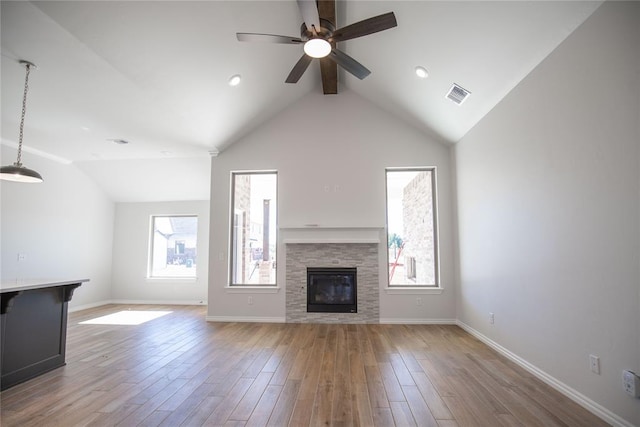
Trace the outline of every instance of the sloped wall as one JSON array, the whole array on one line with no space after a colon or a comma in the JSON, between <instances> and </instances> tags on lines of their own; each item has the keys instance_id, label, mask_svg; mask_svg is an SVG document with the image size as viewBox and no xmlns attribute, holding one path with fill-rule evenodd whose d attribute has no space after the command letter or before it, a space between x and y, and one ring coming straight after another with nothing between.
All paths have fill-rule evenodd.
<instances>
[{"instance_id":1,"label":"sloped wall","mask_svg":"<svg viewBox=\"0 0 640 427\"><path fill-rule=\"evenodd\" d=\"M606 2L456 146L460 249L460 293L457 300L459 319L482 334L631 424L640 426L640 401L624 394L621 380L623 368L640 371L640 314L639 293L640 273L640 131L640 4L636 2ZM589 354L600 356L601 375L592 374L589 368ZM495 324L489 324L489 312L495 313Z\"/></svg>"}]
</instances>

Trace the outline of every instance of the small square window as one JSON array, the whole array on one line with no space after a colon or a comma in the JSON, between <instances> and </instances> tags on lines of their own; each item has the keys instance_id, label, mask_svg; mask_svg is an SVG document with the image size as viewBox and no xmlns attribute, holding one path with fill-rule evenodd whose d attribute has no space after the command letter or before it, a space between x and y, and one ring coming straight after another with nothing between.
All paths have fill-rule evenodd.
<instances>
[{"instance_id":1,"label":"small square window","mask_svg":"<svg viewBox=\"0 0 640 427\"><path fill-rule=\"evenodd\" d=\"M196 278L197 234L197 216L152 216L151 221L150 256L148 276L152 278Z\"/></svg>"}]
</instances>

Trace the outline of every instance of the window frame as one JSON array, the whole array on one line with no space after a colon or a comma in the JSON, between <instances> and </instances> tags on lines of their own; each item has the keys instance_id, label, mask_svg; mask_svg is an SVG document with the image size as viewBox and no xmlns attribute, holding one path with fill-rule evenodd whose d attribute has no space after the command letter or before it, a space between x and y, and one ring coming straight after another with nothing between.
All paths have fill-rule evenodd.
<instances>
[{"instance_id":1,"label":"window frame","mask_svg":"<svg viewBox=\"0 0 640 427\"><path fill-rule=\"evenodd\" d=\"M195 267L193 275L185 276L153 276L153 266L155 242L155 222L156 218L166 218L187 217L196 219L196 230L195 234L196 240L196 258L197 260L198 244L199 215L195 214L150 214L149 231L149 245L147 267L147 274L146 279L150 281L164 281L168 280L183 281L192 281L197 280L198 266L198 262L195 263Z\"/></svg>"},{"instance_id":2,"label":"window frame","mask_svg":"<svg viewBox=\"0 0 640 427\"><path fill-rule=\"evenodd\" d=\"M414 166L410 167L385 167L385 234L386 240L385 244L386 248L386 289L388 293L396 293L392 291L414 290L431 291L440 291L442 287L440 269L439 225L438 212L438 201L437 170L437 166ZM413 284L390 284L390 272L389 259L390 249L388 244L389 234L389 208L388 203L389 199L388 178L389 172L430 172L431 178L432 213L434 249L434 284L423 284L419 283Z\"/></svg>"},{"instance_id":3,"label":"window frame","mask_svg":"<svg viewBox=\"0 0 640 427\"><path fill-rule=\"evenodd\" d=\"M229 213L228 217L229 221L228 258L227 282L226 287L229 290L233 289L237 290L244 289L254 289L258 290L263 289L278 289L278 260L279 256L278 245L278 217L279 213L278 202L279 198L278 183L278 171L273 169L266 169L264 170L234 170L230 171L230 188L229 192L230 196ZM275 259L276 261L274 279L274 283L264 284L240 283L233 283L235 254L236 248L234 248L234 217L239 210L235 208L235 183L237 175L274 175L276 180L275 199L275 240L274 244L275 248Z\"/></svg>"}]
</instances>

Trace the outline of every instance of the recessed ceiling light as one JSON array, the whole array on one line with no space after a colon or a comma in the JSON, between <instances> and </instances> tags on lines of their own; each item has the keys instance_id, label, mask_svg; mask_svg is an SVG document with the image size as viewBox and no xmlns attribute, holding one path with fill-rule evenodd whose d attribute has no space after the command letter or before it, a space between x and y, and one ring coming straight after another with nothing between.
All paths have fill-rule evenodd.
<instances>
[{"instance_id":1,"label":"recessed ceiling light","mask_svg":"<svg viewBox=\"0 0 640 427\"><path fill-rule=\"evenodd\" d=\"M425 67L420 66L416 66L415 68L415 72L418 77L423 79L428 77L428 72Z\"/></svg>"},{"instance_id":2,"label":"recessed ceiling light","mask_svg":"<svg viewBox=\"0 0 640 427\"><path fill-rule=\"evenodd\" d=\"M113 142L120 145L124 145L129 144L129 141L122 139L107 139L107 141Z\"/></svg>"},{"instance_id":3,"label":"recessed ceiling light","mask_svg":"<svg viewBox=\"0 0 640 427\"><path fill-rule=\"evenodd\" d=\"M240 84L241 80L241 76L237 74L238 75L233 75L233 76L229 78L228 84L231 86L236 86Z\"/></svg>"}]
</instances>

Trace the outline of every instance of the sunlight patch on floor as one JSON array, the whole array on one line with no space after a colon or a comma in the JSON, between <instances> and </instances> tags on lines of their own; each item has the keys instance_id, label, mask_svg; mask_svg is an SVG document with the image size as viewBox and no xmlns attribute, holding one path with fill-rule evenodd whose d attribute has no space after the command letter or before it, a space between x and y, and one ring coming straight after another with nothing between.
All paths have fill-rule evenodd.
<instances>
[{"instance_id":1,"label":"sunlight patch on floor","mask_svg":"<svg viewBox=\"0 0 640 427\"><path fill-rule=\"evenodd\" d=\"M81 322L79 324L119 325L138 325L171 313L171 311L148 311L126 310Z\"/></svg>"}]
</instances>

